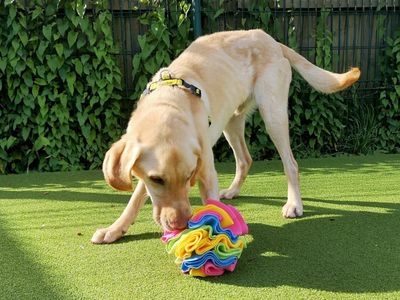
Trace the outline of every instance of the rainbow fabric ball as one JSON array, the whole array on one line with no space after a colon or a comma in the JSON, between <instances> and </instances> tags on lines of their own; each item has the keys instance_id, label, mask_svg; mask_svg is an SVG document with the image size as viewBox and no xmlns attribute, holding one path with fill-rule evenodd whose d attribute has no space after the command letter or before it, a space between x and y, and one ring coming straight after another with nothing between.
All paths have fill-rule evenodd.
<instances>
[{"instance_id":1,"label":"rainbow fabric ball","mask_svg":"<svg viewBox=\"0 0 400 300\"><path fill-rule=\"evenodd\" d=\"M245 242L242 236L248 233L248 227L238 210L234 207L215 200L207 200L206 205L195 209L186 229L177 231L165 231L162 240L166 245L166 249L169 254L174 254L176 258L175 262L180 266L182 272L194 276L219 276L228 271L233 272L245 246Z\"/></svg>"}]
</instances>

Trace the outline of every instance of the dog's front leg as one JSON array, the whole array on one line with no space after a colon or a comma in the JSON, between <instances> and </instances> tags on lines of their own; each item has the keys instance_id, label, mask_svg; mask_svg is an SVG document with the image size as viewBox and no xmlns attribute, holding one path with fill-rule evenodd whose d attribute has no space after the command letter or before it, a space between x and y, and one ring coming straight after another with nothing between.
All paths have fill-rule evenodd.
<instances>
[{"instance_id":1,"label":"dog's front leg","mask_svg":"<svg viewBox=\"0 0 400 300\"><path fill-rule=\"evenodd\" d=\"M200 194L202 199L204 205L207 199L219 200L219 195L218 180L217 173L215 169L213 154L211 146L205 150L203 152L202 165L199 171L199 178L198 182Z\"/></svg>"},{"instance_id":2,"label":"dog's front leg","mask_svg":"<svg viewBox=\"0 0 400 300\"><path fill-rule=\"evenodd\" d=\"M92 237L91 242L97 244L108 243L112 243L117 240L121 238L127 231L129 227L135 220L141 207L143 206L145 202L148 197L146 191L145 184L141 181L139 181L126 207L120 217L110 226L106 228L102 228L97 230Z\"/></svg>"}]
</instances>

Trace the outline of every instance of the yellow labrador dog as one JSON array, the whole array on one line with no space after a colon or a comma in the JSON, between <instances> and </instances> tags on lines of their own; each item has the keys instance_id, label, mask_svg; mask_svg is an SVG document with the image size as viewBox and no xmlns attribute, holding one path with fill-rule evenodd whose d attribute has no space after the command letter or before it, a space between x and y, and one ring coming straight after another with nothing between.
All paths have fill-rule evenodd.
<instances>
[{"instance_id":1,"label":"yellow labrador dog","mask_svg":"<svg viewBox=\"0 0 400 300\"><path fill-rule=\"evenodd\" d=\"M148 85L132 115L125 134L107 152L103 165L104 176L109 185L119 190L132 191L132 175L138 179L138 183L123 214L109 227L97 230L92 237L92 243L111 243L123 236L134 221L140 208L149 195L153 204L153 217L164 229L171 230L184 227L192 214L188 196L190 187L198 182L202 199L234 198L238 195L252 162L244 138L244 129L246 117L256 106L259 110L267 130L280 155L288 183L287 201L282 210L284 217L291 218L302 215L303 209L299 187L298 168L290 147L288 124L288 93L291 80L291 65L314 88L323 93L331 93L345 89L358 80L360 73L359 68L353 68L346 73L336 74L317 67L289 48L277 42L262 30L219 32L195 40L168 68L160 70ZM215 169L212 148L223 132L233 150L236 162L236 174L229 188L219 192L217 174Z\"/></svg>"}]
</instances>

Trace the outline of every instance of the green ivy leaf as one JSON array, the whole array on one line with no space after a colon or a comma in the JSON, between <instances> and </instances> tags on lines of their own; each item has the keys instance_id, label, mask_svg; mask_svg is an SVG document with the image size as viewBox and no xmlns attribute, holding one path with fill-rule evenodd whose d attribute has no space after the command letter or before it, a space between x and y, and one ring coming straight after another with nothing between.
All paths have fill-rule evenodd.
<instances>
[{"instance_id":1,"label":"green ivy leaf","mask_svg":"<svg viewBox=\"0 0 400 300\"><path fill-rule=\"evenodd\" d=\"M78 75L82 75L83 69L82 62L81 64L80 60L76 59L77 60L74 60L75 69Z\"/></svg>"},{"instance_id":2,"label":"green ivy leaf","mask_svg":"<svg viewBox=\"0 0 400 300\"><path fill-rule=\"evenodd\" d=\"M76 79L76 77L75 73L72 72L68 74L66 80L67 78L67 83L70 94L73 95L74 91L74 86Z\"/></svg>"},{"instance_id":3,"label":"green ivy leaf","mask_svg":"<svg viewBox=\"0 0 400 300\"><path fill-rule=\"evenodd\" d=\"M57 77L56 73L54 73L48 72L47 75L46 79L48 83L53 84L52 81Z\"/></svg>"},{"instance_id":4,"label":"green ivy leaf","mask_svg":"<svg viewBox=\"0 0 400 300\"><path fill-rule=\"evenodd\" d=\"M18 33L18 35L22 44L24 45L22 46L26 46L28 42L28 36L26 32L24 31L22 31Z\"/></svg>"},{"instance_id":5,"label":"green ivy leaf","mask_svg":"<svg viewBox=\"0 0 400 300\"><path fill-rule=\"evenodd\" d=\"M73 31L69 31L67 36L68 44L70 48L75 44L78 34L77 32Z\"/></svg>"},{"instance_id":6,"label":"green ivy leaf","mask_svg":"<svg viewBox=\"0 0 400 300\"><path fill-rule=\"evenodd\" d=\"M62 57L64 50L63 44L59 43L54 46L59 57Z\"/></svg>"},{"instance_id":7,"label":"green ivy leaf","mask_svg":"<svg viewBox=\"0 0 400 300\"><path fill-rule=\"evenodd\" d=\"M57 57L58 56L52 55L47 55L46 57L48 66L52 72L56 72L59 66L59 61Z\"/></svg>"},{"instance_id":8,"label":"green ivy leaf","mask_svg":"<svg viewBox=\"0 0 400 300\"><path fill-rule=\"evenodd\" d=\"M77 115L77 117L79 124L81 127L84 126L85 121L87 120L88 116L86 112L80 113L82 112L78 112Z\"/></svg>"},{"instance_id":9,"label":"green ivy leaf","mask_svg":"<svg viewBox=\"0 0 400 300\"><path fill-rule=\"evenodd\" d=\"M65 19L59 19L56 21L57 27L58 32L62 35L60 36L64 36L65 32L67 31L69 27L69 23L68 23L67 19L63 18Z\"/></svg>"},{"instance_id":10,"label":"green ivy leaf","mask_svg":"<svg viewBox=\"0 0 400 300\"><path fill-rule=\"evenodd\" d=\"M86 44L86 40L84 36L83 35L79 35L77 42L77 48L80 49Z\"/></svg>"},{"instance_id":11,"label":"green ivy leaf","mask_svg":"<svg viewBox=\"0 0 400 300\"><path fill-rule=\"evenodd\" d=\"M138 54L136 54L133 58L132 64L133 68L133 73L136 74L136 73L139 69L140 64L141 60L140 55Z\"/></svg>"},{"instance_id":12,"label":"green ivy leaf","mask_svg":"<svg viewBox=\"0 0 400 300\"><path fill-rule=\"evenodd\" d=\"M43 86L47 85L47 81L41 78L36 78L34 82L35 84Z\"/></svg>"},{"instance_id":13,"label":"green ivy leaf","mask_svg":"<svg viewBox=\"0 0 400 300\"><path fill-rule=\"evenodd\" d=\"M65 59L68 59L74 52L75 51L71 48L64 48L64 55Z\"/></svg>"},{"instance_id":14,"label":"green ivy leaf","mask_svg":"<svg viewBox=\"0 0 400 300\"><path fill-rule=\"evenodd\" d=\"M58 1L56 2L48 2L45 9L45 15L48 16L52 16L56 14L58 5Z\"/></svg>"},{"instance_id":15,"label":"green ivy leaf","mask_svg":"<svg viewBox=\"0 0 400 300\"><path fill-rule=\"evenodd\" d=\"M64 108L67 108L67 104L68 100L67 95L63 93L64 94L60 94L60 102Z\"/></svg>"},{"instance_id":16,"label":"green ivy leaf","mask_svg":"<svg viewBox=\"0 0 400 300\"><path fill-rule=\"evenodd\" d=\"M20 44L18 40L14 39L11 43L13 48L15 51L15 52L20 48Z\"/></svg>"},{"instance_id":17,"label":"green ivy leaf","mask_svg":"<svg viewBox=\"0 0 400 300\"><path fill-rule=\"evenodd\" d=\"M8 14L7 23L7 27L9 27L11 25L15 18L17 13L16 7L13 5L11 6L10 6ZM10 1L6 0L6 3Z\"/></svg>"},{"instance_id":18,"label":"green ivy leaf","mask_svg":"<svg viewBox=\"0 0 400 300\"><path fill-rule=\"evenodd\" d=\"M44 146L48 146L50 145L50 141L45 136L41 135L40 135L34 143L34 148L35 150L39 150L43 148Z\"/></svg>"},{"instance_id":19,"label":"green ivy leaf","mask_svg":"<svg viewBox=\"0 0 400 300\"><path fill-rule=\"evenodd\" d=\"M4 5L6 7L11 4L15 2L15 0L5 0Z\"/></svg>"},{"instance_id":20,"label":"green ivy leaf","mask_svg":"<svg viewBox=\"0 0 400 300\"><path fill-rule=\"evenodd\" d=\"M44 53L47 48L49 44L49 42L45 41L41 41L38 48L36 53L37 55L37 56L42 63L43 61L43 59Z\"/></svg>"},{"instance_id":21,"label":"green ivy leaf","mask_svg":"<svg viewBox=\"0 0 400 300\"><path fill-rule=\"evenodd\" d=\"M85 54L81 56L81 61L83 65L87 65L85 64L89 61L90 57L89 55Z\"/></svg>"},{"instance_id":22,"label":"green ivy leaf","mask_svg":"<svg viewBox=\"0 0 400 300\"><path fill-rule=\"evenodd\" d=\"M21 76L22 71L25 70L26 66L25 62L21 61L23 60L18 60L18 61L15 67L15 70L19 77L20 76Z\"/></svg>"},{"instance_id":23,"label":"green ivy leaf","mask_svg":"<svg viewBox=\"0 0 400 300\"><path fill-rule=\"evenodd\" d=\"M29 68L34 75L36 73L36 69L34 61L33 62L32 58L27 58L26 63Z\"/></svg>"},{"instance_id":24,"label":"green ivy leaf","mask_svg":"<svg viewBox=\"0 0 400 300\"><path fill-rule=\"evenodd\" d=\"M25 83L28 87L32 87L33 85L32 75L30 71L28 69L27 72L26 70L22 76L22 79L23 77Z\"/></svg>"},{"instance_id":25,"label":"green ivy leaf","mask_svg":"<svg viewBox=\"0 0 400 300\"><path fill-rule=\"evenodd\" d=\"M42 30L43 34L48 41L51 41L52 33L52 26L51 24L49 25L44 26Z\"/></svg>"},{"instance_id":26,"label":"green ivy leaf","mask_svg":"<svg viewBox=\"0 0 400 300\"><path fill-rule=\"evenodd\" d=\"M138 38L138 42L141 49L144 50L146 47L146 35L139 35Z\"/></svg>"},{"instance_id":27,"label":"green ivy leaf","mask_svg":"<svg viewBox=\"0 0 400 300\"><path fill-rule=\"evenodd\" d=\"M65 64L60 68L59 73L59 75L63 82L64 81L65 81L67 76L70 71L71 71L69 66Z\"/></svg>"},{"instance_id":28,"label":"green ivy leaf","mask_svg":"<svg viewBox=\"0 0 400 300\"><path fill-rule=\"evenodd\" d=\"M43 14L43 11L42 7L38 6L36 6L32 13L31 19L32 21L36 19L38 17Z\"/></svg>"},{"instance_id":29,"label":"green ivy leaf","mask_svg":"<svg viewBox=\"0 0 400 300\"><path fill-rule=\"evenodd\" d=\"M86 18L81 18L79 23L80 25L80 29L81 27L82 32L87 32L87 31L89 27L89 20Z\"/></svg>"},{"instance_id":30,"label":"green ivy leaf","mask_svg":"<svg viewBox=\"0 0 400 300\"><path fill-rule=\"evenodd\" d=\"M56 41L60 38L61 35L58 33L54 33L53 36L53 40Z\"/></svg>"},{"instance_id":31,"label":"green ivy leaf","mask_svg":"<svg viewBox=\"0 0 400 300\"><path fill-rule=\"evenodd\" d=\"M37 97L38 103L41 108L44 107L45 107L46 103L46 97L41 95Z\"/></svg>"},{"instance_id":32,"label":"green ivy leaf","mask_svg":"<svg viewBox=\"0 0 400 300\"><path fill-rule=\"evenodd\" d=\"M35 99L38 95L39 93L39 86L36 84L34 84L32 88L32 94Z\"/></svg>"},{"instance_id":33,"label":"green ivy leaf","mask_svg":"<svg viewBox=\"0 0 400 300\"><path fill-rule=\"evenodd\" d=\"M400 97L400 85L395 85L395 89L398 96L398 100Z\"/></svg>"},{"instance_id":34,"label":"green ivy leaf","mask_svg":"<svg viewBox=\"0 0 400 300\"><path fill-rule=\"evenodd\" d=\"M29 135L31 130L30 128L26 126L22 126L22 130L21 134L24 141L26 141Z\"/></svg>"},{"instance_id":35,"label":"green ivy leaf","mask_svg":"<svg viewBox=\"0 0 400 300\"><path fill-rule=\"evenodd\" d=\"M5 57L1 58L0 59L0 69L4 74L7 64L7 58Z\"/></svg>"}]
</instances>

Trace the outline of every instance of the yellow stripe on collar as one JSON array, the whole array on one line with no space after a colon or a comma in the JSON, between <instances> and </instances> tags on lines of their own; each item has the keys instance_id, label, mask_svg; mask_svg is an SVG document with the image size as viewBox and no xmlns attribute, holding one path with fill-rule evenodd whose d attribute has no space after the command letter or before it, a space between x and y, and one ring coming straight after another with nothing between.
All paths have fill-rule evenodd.
<instances>
[{"instance_id":1,"label":"yellow stripe on collar","mask_svg":"<svg viewBox=\"0 0 400 300\"><path fill-rule=\"evenodd\" d=\"M201 90L195 86L186 82L182 79L176 78L172 78L170 73L168 71L164 70L165 71L162 71L160 75L160 79L157 81L152 82L148 83L144 92L142 93L145 95L150 93L155 90L161 86L174 86L181 87L189 89L191 93L199 97L201 97Z\"/></svg>"}]
</instances>

